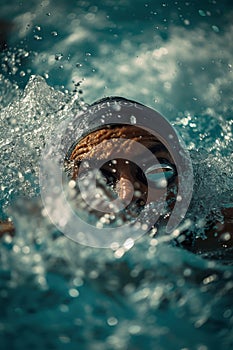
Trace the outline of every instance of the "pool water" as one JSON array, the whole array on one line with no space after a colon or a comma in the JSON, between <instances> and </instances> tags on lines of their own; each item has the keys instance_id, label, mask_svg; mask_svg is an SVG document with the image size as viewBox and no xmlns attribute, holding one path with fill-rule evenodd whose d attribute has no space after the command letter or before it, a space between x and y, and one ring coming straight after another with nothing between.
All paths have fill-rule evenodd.
<instances>
[{"instance_id":1,"label":"pool water","mask_svg":"<svg viewBox=\"0 0 233 350\"><path fill-rule=\"evenodd\" d=\"M206 237L201 222L211 214L212 220L221 218L220 209L233 204L232 83L232 23L233 7L230 1L204 1L200 4L192 1L119 1L105 0L100 3L85 1L43 1L26 2L1 1L1 19L11 24L7 33L1 36L7 43L7 49L1 53L0 108L0 168L0 218L11 217L18 231L15 237L6 236L1 239L0 270L0 340L2 349L127 349L131 350L142 349L184 350L231 349L233 345L233 309L232 252L196 255L178 247L172 239L166 241L161 237L144 236L126 249L97 249L80 245L66 238L47 218L39 195L40 191L38 175L41 154L47 141L60 123L81 111L85 105L105 96L118 95L138 101L159 111L168 119L183 138L192 159L195 181L192 201L181 231L185 229L185 223L190 222L197 237Z\"/></svg>"}]
</instances>

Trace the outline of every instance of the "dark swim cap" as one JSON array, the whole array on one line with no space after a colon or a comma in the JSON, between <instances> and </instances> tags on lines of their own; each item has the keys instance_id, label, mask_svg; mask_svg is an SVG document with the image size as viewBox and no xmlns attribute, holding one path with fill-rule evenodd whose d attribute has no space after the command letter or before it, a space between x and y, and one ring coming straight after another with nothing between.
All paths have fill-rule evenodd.
<instances>
[{"instance_id":1,"label":"dark swim cap","mask_svg":"<svg viewBox=\"0 0 233 350\"><path fill-rule=\"evenodd\" d=\"M66 159L68 159L72 151L81 139L95 130L101 129L107 126L112 128L116 125L134 125L148 131L153 135L165 146L173 160L177 170L178 182L178 187L176 199L176 203L171 216L167 225L167 231L169 232L175 228L181 221L184 217L188 208L191 199L193 187L193 175L192 166L189 154L183 142L171 124L161 114L154 110L137 102L120 97L108 97L95 102L91 105L76 119L75 124L72 125L72 129L77 131L77 137L68 150L66 154Z\"/></svg>"}]
</instances>

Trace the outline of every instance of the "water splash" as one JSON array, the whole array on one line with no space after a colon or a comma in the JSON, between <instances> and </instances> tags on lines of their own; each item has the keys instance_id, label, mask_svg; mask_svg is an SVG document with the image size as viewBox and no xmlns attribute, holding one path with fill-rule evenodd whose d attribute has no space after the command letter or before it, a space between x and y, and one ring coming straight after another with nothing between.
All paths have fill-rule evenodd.
<instances>
[{"instance_id":1,"label":"water splash","mask_svg":"<svg viewBox=\"0 0 233 350\"><path fill-rule=\"evenodd\" d=\"M1 201L7 214L13 218L17 231L16 237L5 236L1 241L0 268L1 301L0 334L2 347L19 349L29 347L62 349L66 346L71 349L79 347L86 349L141 349L145 347L163 349L185 348L206 349L230 349L233 343L232 330L233 321L231 304L233 292L232 267L206 260L180 249L173 247L158 237L144 236L135 244L129 240L124 247L114 246L110 249L101 250L80 246L64 237L49 221L38 196L38 165L40 154L47 137L53 130L54 125L60 122L72 113L77 113L82 106L74 96L57 91L48 86L42 77L32 77L22 94L0 111L1 129ZM225 192L232 190L232 184L228 177L232 170L224 157L218 157L223 151L226 140L220 142L218 152L214 155L211 142L208 138L206 152L197 145L204 144L199 137L193 138L192 117L185 128L185 139L191 149L196 147L198 151L193 151L193 160L196 165L197 183L197 199L203 204L210 200L209 192L213 185L217 193L210 205L217 204L217 195L222 200L231 198ZM205 128L203 124L198 126L201 135ZM192 219L202 213L193 211ZM184 130L177 120L177 129ZM219 121L213 120L213 130ZM225 183L221 178L226 172Z\"/></svg>"},{"instance_id":2,"label":"water splash","mask_svg":"<svg viewBox=\"0 0 233 350\"><path fill-rule=\"evenodd\" d=\"M60 123L67 115L78 111L80 107L74 95L69 94L65 94L48 86L43 78L38 76L32 76L20 97L0 111L1 131L0 151L1 149L0 161L2 169L0 177L1 181L0 203L5 209L15 197L22 195L32 197L38 194L38 169L41 151L45 144L47 138L52 131L56 123Z\"/></svg>"}]
</instances>

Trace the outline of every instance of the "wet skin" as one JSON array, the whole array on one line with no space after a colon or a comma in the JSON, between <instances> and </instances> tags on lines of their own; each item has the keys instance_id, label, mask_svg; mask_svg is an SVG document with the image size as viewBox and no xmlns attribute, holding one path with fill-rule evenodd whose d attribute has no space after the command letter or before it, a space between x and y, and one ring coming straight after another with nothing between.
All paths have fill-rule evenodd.
<instances>
[{"instance_id":1,"label":"wet skin","mask_svg":"<svg viewBox=\"0 0 233 350\"><path fill-rule=\"evenodd\" d=\"M169 191L176 186L176 168L172 158L165 146L153 135L149 132L141 128L130 125L123 126L113 126L94 131L82 139L73 150L68 161L74 162L71 172L72 179L76 180L80 174L80 165L82 161L90 161L94 160L101 161L102 165L99 169L107 185L111 187L119 198L124 202L139 207L143 207L146 203L155 202L165 195L172 208L172 197L175 197L174 191ZM137 158L143 166L143 170L134 162L135 146L136 142L143 146L137 149ZM167 181L164 187L159 184L161 180ZM151 152L145 153L145 147ZM114 153L114 159L111 158ZM148 186L151 188L148 192Z\"/></svg>"}]
</instances>

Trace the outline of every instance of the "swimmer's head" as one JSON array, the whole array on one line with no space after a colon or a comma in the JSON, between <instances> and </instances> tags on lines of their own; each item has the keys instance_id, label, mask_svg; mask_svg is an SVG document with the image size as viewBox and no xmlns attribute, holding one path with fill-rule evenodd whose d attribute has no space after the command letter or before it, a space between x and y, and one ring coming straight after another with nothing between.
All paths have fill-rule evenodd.
<instances>
[{"instance_id":1,"label":"swimmer's head","mask_svg":"<svg viewBox=\"0 0 233 350\"><path fill-rule=\"evenodd\" d=\"M168 121L157 112L139 103L119 97L111 97L99 101L88 107L71 125L65 134L63 149L68 149L65 158L66 169L71 179L78 185L80 178L85 179L86 173L93 169L98 169L98 179L92 177L96 183L96 189L90 186L90 190L86 187L85 198L89 199L89 208L99 195L98 187L110 196L112 200L119 199L124 208L134 215L135 212L139 212L149 204L154 203L160 208L155 212L165 213L170 226L168 230L174 229L184 216L191 198L192 188L192 175L191 162L176 132ZM111 211L112 201L106 210ZM75 140L71 147L69 144L70 140Z\"/></svg>"},{"instance_id":2,"label":"swimmer's head","mask_svg":"<svg viewBox=\"0 0 233 350\"><path fill-rule=\"evenodd\" d=\"M148 131L142 128L133 125L125 124L119 124L115 125L109 125L93 131L82 138L74 147L68 159L72 165L70 173L73 180L81 176L84 169L80 169L81 162L101 161L100 172L107 186L110 186L119 198L124 202L128 203L138 209L151 202L157 202L164 194L164 190L168 191L167 199L172 206L171 198L175 196L175 186L177 178L176 166L170 153L160 140ZM135 149L136 143L139 143L142 147ZM140 166L138 163L135 159L140 159ZM147 190L150 185L150 191Z\"/></svg>"}]
</instances>

